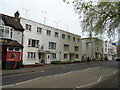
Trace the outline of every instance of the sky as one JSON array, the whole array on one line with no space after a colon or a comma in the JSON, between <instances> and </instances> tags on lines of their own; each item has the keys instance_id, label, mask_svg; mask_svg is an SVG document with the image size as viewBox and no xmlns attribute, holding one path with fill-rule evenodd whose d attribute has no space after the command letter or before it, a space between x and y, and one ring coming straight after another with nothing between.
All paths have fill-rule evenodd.
<instances>
[{"instance_id":1,"label":"sky","mask_svg":"<svg viewBox=\"0 0 120 90\"><path fill-rule=\"evenodd\" d=\"M81 26L80 28L79 15L75 14L74 10L74 6L71 4L67 4L62 1L64 0L2 0L0 4L0 13L7 14L7 15L14 16L14 13L18 10L20 13L20 17L23 17L40 23L44 23L44 17L46 17L45 24L56 28L56 27L65 31L66 31L79 35L83 37L86 37L86 35L83 35L81 31L82 31L82 30ZM27 9L27 13L26 11Z\"/></svg>"},{"instance_id":2,"label":"sky","mask_svg":"<svg viewBox=\"0 0 120 90\"><path fill-rule=\"evenodd\" d=\"M46 17L45 24L53 27L61 29L65 31L66 31L79 35L83 38L84 38L88 37L86 33L84 34L82 33L82 29L80 25L80 22L79 15L75 13L74 8L75 7L71 4L67 4L62 1L64 0L0 0L0 13L6 14L7 15L14 16L14 13L17 11L19 11L20 15L20 17L26 18L43 24L44 22L44 17ZM106 41L109 38L105 38Z\"/></svg>"}]
</instances>

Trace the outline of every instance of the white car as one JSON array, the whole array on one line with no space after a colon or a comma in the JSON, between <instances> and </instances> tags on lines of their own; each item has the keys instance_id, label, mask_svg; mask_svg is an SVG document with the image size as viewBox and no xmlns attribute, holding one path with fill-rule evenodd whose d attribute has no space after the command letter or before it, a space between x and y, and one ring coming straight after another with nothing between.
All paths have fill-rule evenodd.
<instances>
[{"instance_id":1,"label":"white car","mask_svg":"<svg viewBox=\"0 0 120 90\"><path fill-rule=\"evenodd\" d=\"M115 59L116 61L120 61L120 57L116 57Z\"/></svg>"}]
</instances>

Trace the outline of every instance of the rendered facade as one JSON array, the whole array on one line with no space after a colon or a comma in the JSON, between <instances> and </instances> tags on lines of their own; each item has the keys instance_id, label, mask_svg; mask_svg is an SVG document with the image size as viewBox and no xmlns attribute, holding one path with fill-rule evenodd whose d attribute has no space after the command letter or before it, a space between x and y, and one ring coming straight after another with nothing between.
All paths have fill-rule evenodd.
<instances>
[{"instance_id":1,"label":"rendered facade","mask_svg":"<svg viewBox=\"0 0 120 90\"><path fill-rule=\"evenodd\" d=\"M104 60L105 56L106 58L107 56L108 60L113 60L115 57L117 53L117 51L116 46L112 45L112 44L105 41L103 41L97 38L83 38L82 41L82 56L91 58L91 60Z\"/></svg>"},{"instance_id":2,"label":"rendered facade","mask_svg":"<svg viewBox=\"0 0 120 90\"><path fill-rule=\"evenodd\" d=\"M81 55L82 51L81 48L82 46L81 41L81 37L77 35L55 28L35 22L34 21L23 18L21 18L20 21L25 30L23 34L23 47L24 45L23 54L23 63L24 65L31 64L35 64L46 63L48 64L52 62L53 61L80 61L81 59Z\"/></svg>"}]
</instances>

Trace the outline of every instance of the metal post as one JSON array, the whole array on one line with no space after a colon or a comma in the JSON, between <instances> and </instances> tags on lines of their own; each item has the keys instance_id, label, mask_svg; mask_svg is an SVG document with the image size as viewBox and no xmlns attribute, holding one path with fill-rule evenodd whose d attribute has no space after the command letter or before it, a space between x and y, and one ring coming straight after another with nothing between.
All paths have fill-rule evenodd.
<instances>
[{"instance_id":1,"label":"metal post","mask_svg":"<svg viewBox=\"0 0 120 90\"><path fill-rule=\"evenodd\" d=\"M46 22L46 15L44 15L44 26ZM46 14L48 12L42 11L42 13Z\"/></svg>"}]
</instances>

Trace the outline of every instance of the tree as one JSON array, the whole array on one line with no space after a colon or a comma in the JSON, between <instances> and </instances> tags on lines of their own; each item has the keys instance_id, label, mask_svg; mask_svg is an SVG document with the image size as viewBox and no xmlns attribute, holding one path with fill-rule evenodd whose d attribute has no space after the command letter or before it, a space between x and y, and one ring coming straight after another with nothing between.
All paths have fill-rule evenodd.
<instances>
[{"instance_id":1,"label":"tree","mask_svg":"<svg viewBox=\"0 0 120 90\"><path fill-rule=\"evenodd\" d=\"M115 33L116 32L118 32L118 45L120 46L120 20L120 0L118 0L117 1L119 1L119 2L116 2L115 2L116 0L111 0L114 1L114 2L97 2L98 3L93 2L93 0L88 1L90 2L83 2L83 0L79 1L81 0L74 0L72 3L74 4L74 8L76 13L80 15L81 21L82 23L81 24L83 32L88 32L90 33L90 37L91 36L93 32L95 35L103 35L105 33L110 37L114 38L116 36ZM65 0L64 0L64 2L68 2Z\"/></svg>"}]
</instances>

